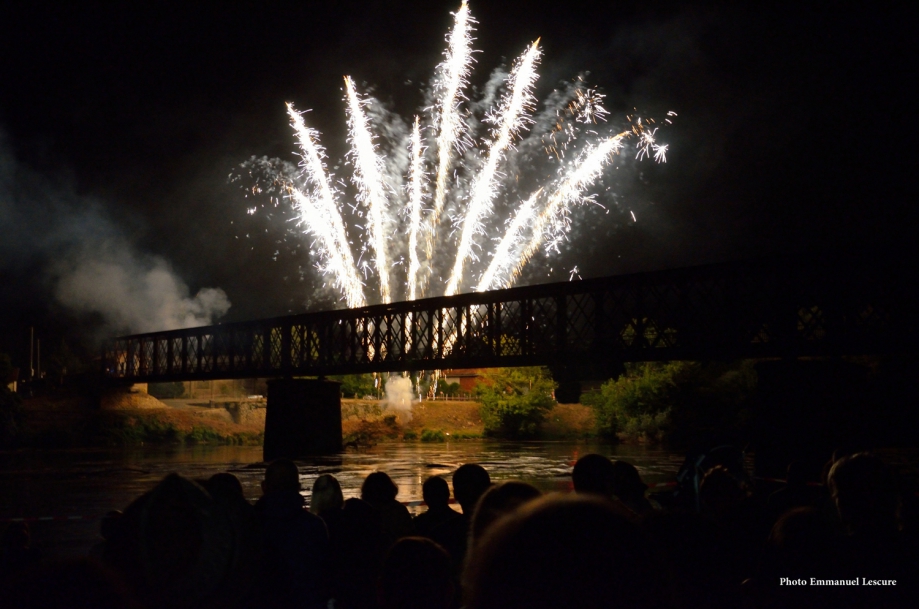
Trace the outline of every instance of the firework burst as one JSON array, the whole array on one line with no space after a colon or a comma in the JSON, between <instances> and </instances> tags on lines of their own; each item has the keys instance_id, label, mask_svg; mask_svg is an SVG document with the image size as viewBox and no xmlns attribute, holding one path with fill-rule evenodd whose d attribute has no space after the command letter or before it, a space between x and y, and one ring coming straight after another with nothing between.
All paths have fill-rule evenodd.
<instances>
[{"instance_id":1,"label":"firework burst","mask_svg":"<svg viewBox=\"0 0 919 609\"><path fill-rule=\"evenodd\" d=\"M570 231L572 208L592 199L591 190L622 151L632 142L636 160L666 161L667 145L659 142L655 121L626 116L626 128L608 128L604 95L585 85L582 75L549 95L538 112L534 90L541 53L538 40L528 46L507 72L496 71L477 100L469 101L474 19L465 0L455 14L443 62L438 66L430 89L431 103L410 127L387 113L373 97L359 93L350 76L344 79L350 150L348 155L357 206L349 206L340 182L328 171L318 132L307 126L303 116L288 103L288 113L301 150L300 171L274 171L268 192L283 190L297 214L297 225L310 236L318 267L350 307L402 298L411 300L426 295L452 295L471 288L480 291L513 285L536 251L557 252ZM345 217L350 207L351 226L359 225L364 234L355 256ZM366 295L375 286L378 296ZM272 165L255 159L250 164Z\"/></svg>"}]
</instances>

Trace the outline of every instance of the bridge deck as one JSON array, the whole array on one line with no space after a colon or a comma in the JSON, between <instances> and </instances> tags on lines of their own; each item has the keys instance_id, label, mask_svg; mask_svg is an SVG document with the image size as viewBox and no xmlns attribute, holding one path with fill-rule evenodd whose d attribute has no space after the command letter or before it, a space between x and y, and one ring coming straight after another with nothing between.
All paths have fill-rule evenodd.
<instances>
[{"instance_id":1,"label":"bridge deck","mask_svg":"<svg viewBox=\"0 0 919 609\"><path fill-rule=\"evenodd\" d=\"M528 365L595 368L601 362L881 354L915 350L917 301L910 293L914 282L895 269L878 269L866 264L803 265L758 262L712 265L485 292L186 329L119 337L107 342L103 355L105 375L126 382L154 382L225 378L294 376Z\"/></svg>"}]
</instances>

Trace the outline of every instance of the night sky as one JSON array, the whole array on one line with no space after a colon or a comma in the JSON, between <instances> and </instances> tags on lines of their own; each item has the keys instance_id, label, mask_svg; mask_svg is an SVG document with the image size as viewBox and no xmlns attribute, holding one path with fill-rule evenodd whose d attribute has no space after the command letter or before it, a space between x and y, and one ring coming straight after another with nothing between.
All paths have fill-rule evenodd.
<instances>
[{"instance_id":1,"label":"night sky","mask_svg":"<svg viewBox=\"0 0 919 609\"><path fill-rule=\"evenodd\" d=\"M149 313L124 301L98 312L58 296L89 251L122 259L124 272L161 270L194 295L202 288L222 288L232 305L221 320L230 321L299 312L328 304L315 296L319 279L307 250L278 245L285 223L245 214L252 202L227 175L252 155L298 160L283 102L310 110L309 124L321 131L332 161L343 156L345 115L341 77L346 74L407 118L423 104L422 91L440 60L458 1L390 2L157 2L3 3L0 19L0 350L21 357L32 324L52 343L64 336L85 346L114 328L136 329L135 317ZM610 213L576 212L573 238L557 260L533 265L526 282L565 280L575 264L583 278L766 255L842 251L915 251L917 151L915 18L909 9L830 2L728 7L698 3L574 2L473 2L478 63L471 83L481 87L493 69L512 60L534 39L541 36L544 52L537 98L582 72L605 94L611 121L634 111L661 117L670 109L680 115L662 138L670 145L667 165L632 164L617 201L599 198Z\"/></svg>"}]
</instances>

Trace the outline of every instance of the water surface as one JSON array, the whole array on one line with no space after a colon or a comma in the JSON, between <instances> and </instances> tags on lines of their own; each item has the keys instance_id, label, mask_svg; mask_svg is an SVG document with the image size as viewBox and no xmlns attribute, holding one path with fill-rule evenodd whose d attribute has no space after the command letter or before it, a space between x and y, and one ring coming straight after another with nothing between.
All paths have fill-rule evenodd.
<instances>
[{"instance_id":1,"label":"water surface","mask_svg":"<svg viewBox=\"0 0 919 609\"><path fill-rule=\"evenodd\" d=\"M0 453L0 527L11 517L42 518L80 517L74 521L30 521L34 545L50 553L67 555L84 554L98 539L98 518L108 510L122 509L172 471L193 479L203 480L218 472L229 471L241 480L246 498L254 502L261 494L260 483L265 473L261 447L221 446L191 446L187 447L120 449L91 449L60 451L21 451ZM682 455L658 449L565 442L509 442L476 440L444 443L392 442L357 451L349 451L333 456L297 461L306 498L316 476L327 472L339 478L345 497L359 497L361 481L372 471L385 470L399 486L399 501L420 501L423 481L431 475L447 477L461 464L471 462L482 464L496 481L511 479L524 480L545 491L569 492L572 465L582 455L595 452L634 463L647 484L672 480L682 461ZM409 507L415 514L425 508Z\"/></svg>"}]
</instances>

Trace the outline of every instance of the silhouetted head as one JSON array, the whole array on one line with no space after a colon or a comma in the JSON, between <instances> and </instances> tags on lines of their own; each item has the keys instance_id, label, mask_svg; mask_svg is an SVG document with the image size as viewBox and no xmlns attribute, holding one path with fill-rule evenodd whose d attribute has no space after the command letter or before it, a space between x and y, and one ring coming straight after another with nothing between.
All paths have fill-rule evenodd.
<instances>
[{"instance_id":1,"label":"silhouetted head","mask_svg":"<svg viewBox=\"0 0 919 609\"><path fill-rule=\"evenodd\" d=\"M461 506L464 514L471 514L479 498L491 484L490 477L487 471L478 464L463 464L453 474L452 479L454 496Z\"/></svg>"},{"instance_id":2,"label":"silhouetted head","mask_svg":"<svg viewBox=\"0 0 919 609\"><path fill-rule=\"evenodd\" d=\"M309 511L317 515L341 509L344 502L343 494L339 482L334 476L327 474L323 474L318 477L313 484Z\"/></svg>"},{"instance_id":3,"label":"silhouetted head","mask_svg":"<svg viewBox=\"0 0 919 609\"><path fill-rule=\"evenodd\" d=\"M835 502L840 518L853 533L895 531L898 527L899 494L894 476L881 459L868 453L859 453L841 459L835 462L829 474L829 490Z\"/></svg>"},{"instance_id":4,"label":"silhouetted head","mask_svg":"<svg viewBox=\"0 0 919 609\"><path fill-rule=\"evenodd\" d=\"M632 464L619 460L612 463L613 468L612 473L612 493L621 498L627 498L637 496L642 497L648 486L642 480L636 468Z\"/></svg>"},{"instance_id":5,"label":"silhouetted head","mask_svg":"<svg viewBox=\"0 0 919 609\"><path fill-rule=\"evenodd\" d=\"M717 517L732 511L740 505L746 498L747 494L742 484L724 467L719 465L708 470L701 481L699 495L701 500L703 513L708 513Z\"/></svg>"},{"instance_id":6,"label":"silhouetted head","mask_svg":"<svg viewBox=\"0 0 919 609\"><path fill-rule=\"evenodd\" d=\"M800 507L790 510L782 515L773 527L767 541L763 558L770 573L788 577L806 577L810 574L826 573L831 564L835 535L832 527L821 511L811 507Z\"/></svg>"},{"instance_id":7,"label":"silhouetted head","mask_svg":"<svg viewBox=\"0 0 919 609\"><path fill-rule=\"evenodd\" d=\"M108 540L112 538L112 536L116 534L119 528L123 514L120 510L113 510L106 513L103 517L100 523L100 534L103 539Z\"/></svg>"},{"instance_id":8,"label":"silhouetted head","mask_svg":"<svg viewBox=\"0 0 919 609\"><path fill-rule=\"evenodd\" d=\"M604 497L611 498L613 494L612 490L613 486L614 470L613 464L607 457L597 454L586 454L576 462L572 472L572 479L575 491L579 493L586 493L600 495Z\"/></svg>"},{"instance_id":9,"label":"silhouetted head","mask_svg":"<svg viewBox=\"0 0 919 609\"><path fill-rule=\"evenodd\" d=\"M264 481L262 483L262 489L265 494L277 492L299 492L301 488L298 469L295 463L288 459L279 459L272 462L266 469Z\"/></svg>"},{"instance_id":10,"label":"silhouetted head","mask_svg":"<svg viewBox=\"0 0 919 609\"><path fill-rule=\"evenodd\" d=\"M386 473L378 471L368 475L361 487L361 499L375 506L395 500L398 493L398 487Z\"/></svg>"},{"instance_id":11,"label":"silhouetted head","mask_svg":"<svg viewBox=\"0 0 919 609\"><path fill-rule=\"evenodd\" d=\"M204 485L207 491L215 498L236 499L245 499L242 484L236 476L230 473L222 472L211 476Z\"/></svg>"},{"instance_id":12,"label":"silhouetted head","mask_svg":"<svg viewBox=\"0 0 919 609\"><path fill-rule=\"evenodd\" d=\"M449 556L443 548L431 540L420 537L407 537L399 540L388 550L380 572L378 591L380 606L384 609L446 609L451 606L454 591Z\"/></svg>"},{"instance_id":13,"label":"silhouetted head","mask_svg":"<svg viewBox=\"0 0 919 609\"><path fill-rule=\"evenodd\" d=\"M449 505L450 492L448 483L442 478L438 476L430 476L424 483L422 488L423 498L429 508L445 508Z\"/></svg>"},{"instance_id":14,"label":"silhouetted head","mask_svg":"<svg viewBox=\"0 0 919 609\"><path fill-rule=\"evenodd\" d=\"M136 539L130 552L138 562L138 571L131 576L139 585L139 595L150 596L153 606L184 607L199 606L219 592L227 574L236 546L233 529L227 520L218 516L215 501L201 486L176 474L169 474L153 489L126 509L122 521L126 539Z\"/></svg>"},{"instance_id":15,"label":"silhouetted head","mask_svg":"<svg viewBox=\"0 0 919 609\"><path fill-rule=\"evenodd\" d=\"M524 607L531 609L570 607L593 609L616 607L647 609L660 606L661 585L659 571L652 563L636 528L615 512L609 503L599 498L569 495L544 497L528 503L493 525L482 538L464 572L467 606L471 609L504 609L508 607Z\"/></svg>"},{"instance_id":16,"label":"silhouetted head","mask_svg":"<svg viewBox=\"0 0 919 609\"><path fill-rule=\"evenodd\" d=\"M474 547L488 528L492 524L503 516L511 513L525 503L541 496L541 492L532 485L518 481L506 481L492 486L483 494L477 503L472 518L470 530L470 548Z\"/></svg>"}]
</instances>

